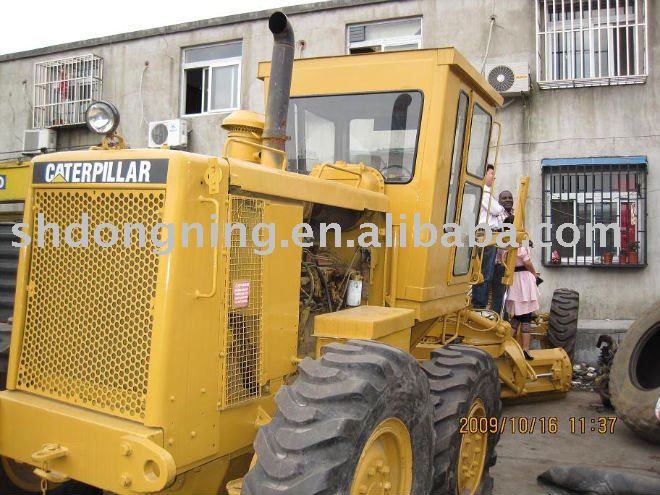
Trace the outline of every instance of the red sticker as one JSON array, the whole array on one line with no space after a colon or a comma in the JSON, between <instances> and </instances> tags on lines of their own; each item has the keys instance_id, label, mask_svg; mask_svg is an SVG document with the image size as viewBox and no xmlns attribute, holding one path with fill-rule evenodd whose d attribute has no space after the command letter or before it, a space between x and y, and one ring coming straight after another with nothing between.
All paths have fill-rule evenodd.
<instances>
[{"instance_id":1,"label":"red sticker","mask_svg":"<svg viewBox=\"0 0 660 495\"><path fill-rule=\"evenodd\" d=\"M248 306L249 302L250 282L245 280L234 282L233 287L233 308L244 308Z\"/></svg>"}]
</instances>

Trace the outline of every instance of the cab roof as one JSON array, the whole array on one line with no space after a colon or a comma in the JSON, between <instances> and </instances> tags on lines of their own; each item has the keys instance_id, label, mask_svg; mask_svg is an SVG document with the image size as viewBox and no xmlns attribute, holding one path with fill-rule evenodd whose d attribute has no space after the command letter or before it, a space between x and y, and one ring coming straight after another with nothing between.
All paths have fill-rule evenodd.
<instances>
[{"instance_id":1,"label":"cab roof","mask_svg":"<svg viewBox=\"0 0 660 495\"><path fill-rule=\"evenodd\" d=\"M295 60L293 69L294 77L297 71L315 70L332 72L338 69L344 69L352 65L363 67L371 65L382 69L384 65L396 67L399 71L403 64L426 60L436 65L447 65L465 79L489 103L497 107L502 105L503 101L502 97L458 50L452 47L442 48L346 55L300 59ZM269 77L271 62L259 62L258 77L262 80Z\"/></svg>"}]
</instances>

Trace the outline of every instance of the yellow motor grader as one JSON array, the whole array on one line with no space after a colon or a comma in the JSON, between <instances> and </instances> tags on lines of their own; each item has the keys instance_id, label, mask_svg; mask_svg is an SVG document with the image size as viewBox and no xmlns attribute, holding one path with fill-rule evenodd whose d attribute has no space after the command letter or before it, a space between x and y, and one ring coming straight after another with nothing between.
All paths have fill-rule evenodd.
<instances>
[{"instance_id":1,"label":"yellow motor grader","mask_svg":"<svg viewBox=\"0 0 660 495\"><path fill-rule=\"evenodd\" d=\"M284 13L273 13L268 24L274 36L273 62L259 65L259 76L268 88L265 115L238 110L223 122L228 134L222 158L168 149L129 149L116 131L119 116L112 104L97 102L88 109L88 126L104 137L101 144L87 151L54 153L35 158L25 208L7 386L0 394L0 455L4 456L1 493L88 493L98 489L117 494L312 494L471 495L487 493L492 483L487 470L495 462L502 398L565 393L570 387L571 363L563 348L533 349L527 362L509 324L491 312L470 308L469 289L480 280L481 249L468 246L445 247L425 229L416 246L409 223L477 225L495 111L503 100L454 48L293 60L293 31ZM522 242L527 181L523 178L516 208L517 237ZM202 236L191 246L179 242L187 232ZM551 331L552 317L537 324L539 335ZM505 282L512 280L514 256L508 256ZM84 227L94 231L95 242L85 242ZM122 225L123 243L111 230ZM140 243L150 231L152 244Z\"/></svg>"}]
</instances>

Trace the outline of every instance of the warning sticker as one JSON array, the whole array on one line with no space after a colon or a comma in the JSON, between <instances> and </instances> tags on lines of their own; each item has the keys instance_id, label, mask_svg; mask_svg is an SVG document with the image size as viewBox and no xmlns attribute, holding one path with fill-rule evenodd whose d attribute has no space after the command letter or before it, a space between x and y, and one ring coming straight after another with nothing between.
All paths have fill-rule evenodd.
<instances>
[{"instance_id":1,"label":"warning sticker","mask_svg":"<svg viewBox=\"0 0 660 495\"><path fill-rule=\"evenodd\" d=\"M248 306L249 302L250 282L245 280L235 281L233 284L233 308L244 308Z\"/></svg>"}]
</instances>

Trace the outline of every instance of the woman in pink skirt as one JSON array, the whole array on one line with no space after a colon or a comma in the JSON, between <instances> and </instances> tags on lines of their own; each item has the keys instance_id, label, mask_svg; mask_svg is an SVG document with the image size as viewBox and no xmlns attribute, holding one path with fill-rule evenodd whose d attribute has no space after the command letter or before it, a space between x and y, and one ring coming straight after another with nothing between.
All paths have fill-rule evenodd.
<instances>
[{"instance_id":1,"label":"woman in pink skirt","mask_svg":"<svg viewBox=\"0 0 660 495\"><path fill-rule=\"evenodd\" d=\"M530 325L535 313L539 308L539 292L536 280L537 274L530 257L530 249L527 247L518 247L515 271L512 285L508 288L506 304L507 310L511 318L511 324L515 332L522 331L522 338L524 354L527 360L533 360L533 357L528 353L531 340L530 329Z\"/></svg>"}]
</instances>

